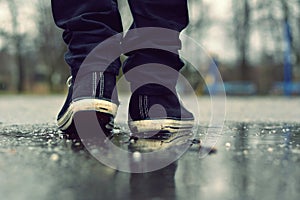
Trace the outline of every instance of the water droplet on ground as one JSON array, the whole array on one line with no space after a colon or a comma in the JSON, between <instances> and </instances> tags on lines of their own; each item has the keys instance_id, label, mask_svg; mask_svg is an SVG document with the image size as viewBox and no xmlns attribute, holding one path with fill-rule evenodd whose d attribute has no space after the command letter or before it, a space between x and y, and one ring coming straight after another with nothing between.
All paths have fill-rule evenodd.
<instances>
[{"instance_id":1,"label":"water droplet on ground","mask_svg":"<svg viewBox=\"0 0 300 200\"><path fill-rule=\"evenodd\" d=\"M59 160L59 155L57 154L53 154L50 156L50 160L54 161L55 162Z\"/></svg>"}]
</instances>

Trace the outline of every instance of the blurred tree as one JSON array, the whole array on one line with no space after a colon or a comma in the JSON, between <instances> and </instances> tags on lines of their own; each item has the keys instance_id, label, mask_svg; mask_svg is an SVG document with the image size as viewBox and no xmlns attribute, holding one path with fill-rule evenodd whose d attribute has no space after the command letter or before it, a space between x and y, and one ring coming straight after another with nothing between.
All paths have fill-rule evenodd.
<instances>
[{"instance_id":1,"label":"blurred tree","mask_svg":"<svg viewBox=\"0 0 300 200\"><path fill-rule=\"evenodd\" d=\"M237 79L247 80L253 77L250 65L262 66L282 66L283 56L283 21L288 20L291 26L292 39L293 67L300 66L300 0L266 0L262 1L252 0L234 0L230 1L232 8L228 11L228 15L218 13L215 11L220 9L219 1L197 0L189 0L189 4L190 24L184 32L199 42L205 42L209 47L211 41L213 46L221 40L228 40L230 44L236 45L236 48L226 46L224 49L228 48L233 49L239 59L237 65L240 67L235 70L240 72L241 77L233 76ZM0 0L1 6L5 4L8 15L5 24L0 24L0 31L2 55L10 55L5 62L0 62L2 66L8 69L6 72L10 72L14 77L12 80L14 87L17 91L22 92L30 77L30 81L34 81L37 73L42 73L42 82L46 79L51 91L62 88L62 84L68 75L68 68L62 58L66 48L61 38L61 31L54 25L51 12L50 0L28 0L31 4L26 7L34 18L29 19L35 22L33 26L28 26L23 24L30 23L28 19L24 19L24 7L21 0ZM132 19L128 6L127 1L118 0L125 31L131 25ZM186 67L186 75L192 77L193 71ZM217 30L225 30L220 34L210 34ZM228 66L234 65L234 60L228 60ZM222 51L213 53L222 53ZM232 15L233 19L229 19Z\"/></svg>"},{"instance_id":2,"label":"blurred tree","mask_svg":"<svg viewBox=\"0 0 300 200\"><path fill-rule=\"evenodd\" d=\"M250 37L251 25L250 21L251 19L251 9L250 5L249 0L233 0L232 4L233 20L233 34L238 54L239 54L239 64L241 75L241 80L245 80L249 79L248 69L249 65L248 61L249 41Z\"/></svg>"},{"instance_id":3,"label":"blurred tree","mask_svg":"<svg viewBox=\"0 0 300 200\"><path fill-rule=\"evenodd\" d=\"M300 0L296 1L298 2L297 7L297 11L298 11L296 15L296 23L298 27L297 28L298 33L297 38L298 39L297 42L298 45L294 45L297 47L297 53L296 51L297 59L297 64L299 68L300 71Z\"/></svg>"},{"instance_id":4,"label":"blurred tree","mask_svg":"<svg viewBox=\"0 0 300 200\"><path fill-rule=\"evenodd\" d=\"M118 0L118 5L122 20L123 27L124 31L128 29L130 26L133 20L132 17L129 6L126 0Z\"/></svg>"},{"instance_id":5,"label":"blurred tree","mask_svg":"<svg viewBox=\"0 0 300 200\"><path fill-rule=\"evenodd\" d=\"M189 2L188 0L189 10L189 15L190 21L189 25L185 31L188 35L199 40L201 39L204 33L204 29L205 30L211 25L212 21L209 17L208 13L210 8L208 3L202 0L190 0Z\"/></svg>"},{"instance_id":6,"label":"blurred tree","mask_svg":"<svg viewBox=\"0 0 300 200\"><path fill-rule=\"evenodd\" d=\"M50 92L54 92L56 89L60 90L60 87L57 87L63 82L65 82L66 78L69 74L65 63L63 59L63 56L66 50L66 48L61 38L61 32L55 25L53 21L51 9L51 5L49 0L37 0L36 3L36 18L35 16L38 32L36 38L36 48L39 61L41 65L39 66L46 66L47 70L46 77Z\"/></svg>"},{"instance_id":7,"label":"blurred tree","mask_svg":"<svg viewBox=\"0 0 300 200\"><path fill-rule=\"evenodd\" d=\"M294 62L295 66L296 66L300 64L300 0L290 0L288 1L284 0L280 0L281 5L283 14L283 19L282 19L284 23L288 23L291 27L291 33L290 31L291 37L291 41L292 55L295 57Z\"/></svg>"},{"instance_id":8,"label":"blurred tree","mask_svg":"<svg viewBox=\"0 0 300 200\"><path fill-rule=\"evenodd\" d=\"M10 16L10 17L7 18L10 19L10 26L11 26L9 30L3 29L0 30L0 34L2 38L7 41L7 47L10 48L13 53L15 57L15 63L17 67L17 72L13 74L17 74L17 91L22 93L25 89L25 82L26 78L25 67L25 61L24 63L26 49L24 44L27 37L26 33L21 32L20 29L20 24L18 20L19 16L19 13L18 4L17 0L6 0L2 2L7 3Z\"/></svg>"},{"instance_id":9,"label":"blurred tree","mask_svg":"<svg viewBox=\"0 0 300 200\"><path fill-rule=\"evenodd\" d=\"M189 14L189 26L185 29L183 33L186 34L193 39L199 42L203 40L208 33L208 29L211 27L213 22L209 14L210 6L209 2L205 2L204 0L188 0ZM202 52L197 52L191 49L191 52L195 53L194 57L197 57L198 62L198 66L194 66L189 62L185 60L185 67L181 71L182 75L187 79L198 95L202 94L204 89L205 83L202 76L206 73L207 65L206 59L201 56ZM190 47L189 41L190 43L192 40L183 41L183 46ZM197 68L201 73L201 74L196 70ZM187 88L181 88L183 91Z\"/></svg>"},{"instance_id":10,"label":"blurred tree","mask_svg":"<svg viewBox=\"0 0 300 200\"><path fill-rule=\"evenodd\" d=\"M257 28L262 35L262 39L264 47L264 53L267 55L272 55L273 59L277 62L282 62L282 52L284 51L283 47L285 26L287 22L291 27L290 31L292 41L291 45L293 57L293 63L295 66L299 65L300 59L300 0L288 0L290 1L282 0L266 0L256 2L255 12L258 17L253 21L253 25Z\"/></svg>"}]
</instances>

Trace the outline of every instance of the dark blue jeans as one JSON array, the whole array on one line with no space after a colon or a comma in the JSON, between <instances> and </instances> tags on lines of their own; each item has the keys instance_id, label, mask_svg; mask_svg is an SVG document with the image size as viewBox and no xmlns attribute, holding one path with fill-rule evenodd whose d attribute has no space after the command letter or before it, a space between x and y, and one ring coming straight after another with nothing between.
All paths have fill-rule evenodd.
<instances>
[{"instance_id":1,"label":"dark blue jeans","mask_svg":"<svg viewBox=\"0 0 300 200\"><path fill-rule=\"evenodd\" d=\"M106 39L123 31L120 15L118 9L117 0L52 0L52 9L55 22L57 26L63 29L63 38L68 47L68 51L65 55L65 59L71 69L72 76L76 75L83 61L92 50L100 43ZM176 49L180 50L181 44L179 38L179 34L188 24L188 19L187 0L128 0L133 18L133 22L130 29L146 27L155 27L166 28L179 32L175 37L165 37L161 45L171 46ZM166 65L178 71L182 68L183 64L178 54L159 49L140 49L126 54L128 58L123 66L123 72L126 72L135 67L143 64L152 63L156 63ZM106 71L111 73L118 74L121 63L119 58L110 64ZM159 72L151 70L146 70L146 75L158 79L165 80L167 77ZM102 71L98 66L90 66L88 70L93 71ZM120 37L120 41L116 41L115 45L117 49L122 39ZM175 84L174 77L168 77L171 82ZM131 82L135 82L132 77L126 78Z\"/></svg>"}]
</instances>

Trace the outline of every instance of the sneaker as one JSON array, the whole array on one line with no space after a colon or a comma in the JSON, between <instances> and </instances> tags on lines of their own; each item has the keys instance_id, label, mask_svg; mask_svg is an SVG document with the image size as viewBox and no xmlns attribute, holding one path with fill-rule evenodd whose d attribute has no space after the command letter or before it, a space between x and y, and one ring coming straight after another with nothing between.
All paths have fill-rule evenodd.
<instances>
[{"instance_id":1,"label":"sneaker","mask_svg":"<svg viewBox=\"0 0 300 200\"><path fill-rule=\"evenodd\" d=\"M132 95L130 100L129 107L129 120L128 124L130 129L133 134L137 133L137 135L141 133L160 133L159 135L163 137L165 136L168 137L174 133L181 131L187 131L192 129L194 125L194 118L193 114L184 107L177 94L166 92L165 95L150 95L140 94L139 91L135 91Z\"/></svg>"},{"instance_id":2,"label":"sneaker","mask_svg":"<svg viewBox=\"0 0 300 200\"><path fill-rule=\"evenodd\" d=\"M116 81L116 76L112 74L108 73L98 72L94 72L79 78L75 81L71 76L67 82L69 88L67 97L63 106L57 117L57 123L60 130L69 135L78 135L76 129L74 121L74 115L81 115L85 118L84 123L88 123L89 121L88 116L93 117L96 115L99 123L102 129L107 136L109 135L114 126L113 121L116 114L119 103L118 101L117 92L113 92L115 87Z\"/></svg>"}]
</instances>

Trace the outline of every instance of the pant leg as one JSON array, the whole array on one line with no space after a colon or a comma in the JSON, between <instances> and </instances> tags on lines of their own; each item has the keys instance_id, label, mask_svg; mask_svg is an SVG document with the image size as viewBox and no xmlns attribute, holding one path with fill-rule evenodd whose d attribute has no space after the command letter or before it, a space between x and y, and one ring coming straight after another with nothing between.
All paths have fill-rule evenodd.
<instances>
[{"instance_id":1,"label":"pant leg","mask_svg":"<svg viewBox=\"0 0 300 200\"><path fill-rule=\"evenodd\" d=\"M144 39L138 42L150 43L159 41L159 45L164 49L175 49L176 53L181 47L181 42L179 38L179 33L187 26L189 21L188 16L187 0L128 0L134 21L130 29L146 27L154 27L165 28L173 30L175 34L170 35L155 33L150 37L153 39ZM125 73L137 66L149 63L156 63L166 65L177 71L179 71L184 65L178 54L156 48L157 49L142 49L131 52L127 54L129 56L124 65L123 70ZM141 77L145 77L149 78L166 85L175 85L178 77L178 73L175 74L161 73L155 70L151 70L151 68L145 68L146 70L141 70ZM127 80L133 84L135 83L137 77L130 77L126 76ZM156 95L158 91L154 91L154 89L151 85L152 88L146 88L144 93L150 93L151 89Z\"/></svg>"},{"instance_id":2,"label":"pant leg","mask_svg":"<svg viewBox=\"0 0 300 200\"><path fill-rule=\"evenodd\" d=\"M118 33L122 32L122 26L117 4L117 0L51 0L53 16L56 25L64 30L63 34L63 38L68 47L68 50L65 55L65 59L69 66L70 66L72 75L76 76L79 69L83 61L90 52L100 43L106 39ZM116 59L107 69L107 71L117 74L120 66L120 60ZM101 71L100 66L89 66L88 71ZM115 46L119 46L119 41L115 41Z\"/></svg>"}]
</instances>

